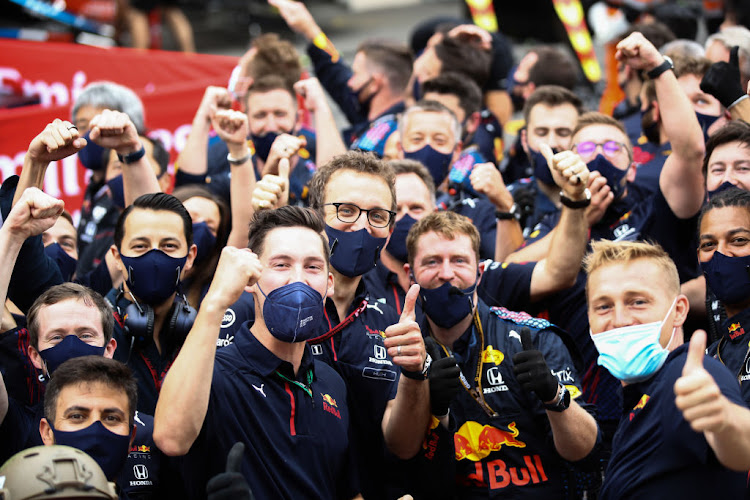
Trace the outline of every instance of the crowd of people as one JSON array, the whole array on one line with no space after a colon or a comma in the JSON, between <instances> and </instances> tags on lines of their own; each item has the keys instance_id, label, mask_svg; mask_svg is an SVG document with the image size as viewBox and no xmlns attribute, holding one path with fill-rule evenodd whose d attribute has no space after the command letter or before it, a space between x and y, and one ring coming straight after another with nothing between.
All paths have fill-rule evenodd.
<instances>
[{"instance_id":1,"label":"crowd of people","mask_svg":"<svg viewBox=\"0 0 750 500\"><path fill-rule=\"evenodd\" d=\"M459 20L429 20L415 29L410 46L387 40L365 40L348 65L301 1L269 0L292 30L308 40L309 74L292 44L272 32L258 37L242 58L229 87L207 87L172 178L163 144L149 137L142 104L134 91L113 82L93 82L77 96L69 119L58 118L32 137L21 172L0 185L0 302L4 305L0 346L0 492L9 498L410 499L549 498L746 498L750 489L750 352L744 327L750 318L750 29L724 26L702 45L678 37L656 18L634 24L616 42L617 79L625 97L612 116L587 109L576 91L580 70L570 54L556 46L533 46L515 66L507 38ZM91 174L78 221L41 187L49 164L75 154ZM504 142L504 126L518 112L524 121L515 141ZM350 125L339 131L330 102L340 109Z\"/></svg>"}]
</instances>

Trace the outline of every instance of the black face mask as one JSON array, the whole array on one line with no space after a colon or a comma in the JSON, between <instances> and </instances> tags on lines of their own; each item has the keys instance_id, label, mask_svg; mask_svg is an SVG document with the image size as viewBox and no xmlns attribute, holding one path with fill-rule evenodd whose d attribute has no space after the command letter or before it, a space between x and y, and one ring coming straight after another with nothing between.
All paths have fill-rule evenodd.
<instances>
[{"instance_id":1,"label":"black face mask","mask_svg":"<svg viewBox=\"0 0 750 500\"><path fill-rule=\"evenodd\" d=\"M644 110L641 111L641 125L643 134L647 139L650 142L654 144L660 144L660 139L659 126L658 124L649 113L653 109L653 105Z\"/></svg>"}]
</instances>

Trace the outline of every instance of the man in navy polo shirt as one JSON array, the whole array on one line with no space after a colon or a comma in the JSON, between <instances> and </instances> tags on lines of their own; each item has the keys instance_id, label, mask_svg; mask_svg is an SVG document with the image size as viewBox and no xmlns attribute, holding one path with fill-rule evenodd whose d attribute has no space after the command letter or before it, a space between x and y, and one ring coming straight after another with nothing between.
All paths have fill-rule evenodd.
<instances>
[{"instance_id":1,"label":"man in navy polo shirt","mask_svg":"<svg viewBox=\"0 0 750 500\"><path fill-rule=\"evenodd\" d=\"M746 471L750 468L749 411L745 408L738 385L732 374L715 359L705 356L705 332L697 331L689 346L683 344L683 325L689 309L687 297L681 294L676 265L660 247L646 243L598 241L592 245L594 251L586 258L588 311L592 338L599 353L599 362L621 381L624 387L623 414L612 444L612 452L600 498L743 498L746 487Z\"/></svg>"},{"instance_id":2,"label":"man in navy polo shirt","mask_svg":"<svg viewBox=\"0 0 750 500\"><path fill-rule=\"evenodd\" d=\"M363 496L367 498L385 498L394 476L387 471L390 462L386 461L386 448L400 458L411 458L420 449L429 421L429 391L425 377L426 355L421 333L413 317L408 328L401 326L398 314L388 305L375 300L362 276L376 266L381 249L385 247L395 222L396 202L393 171L388 164L368 153L348 152L334 158L319 169L310 184L310 205L324 215L331 253L331 265L336 292L325 303L326 322L318 337L312 340L312 352L335 368L348 384L353 436L355 441ZM392 327L404 328L411 331L397 343L388 337ZM401 318L413 315L405 307ZM416 300L416 292L412 291L411 303Z\"/></svg>"},{"instance_id":3,"label":"man in navy polo shirt","mask_svg":"<svg viewBox=\"0 0 750 500\"><path fill-rule=\"evenodd\" d=\"M283 207L279 209L259 212L251 224L249 243L257 254L248 249L224 247L212 285L203 301L194 325L164 383L155 415L154 440L168 455L188 455L186 461L189 490L200 498L207 478L224 471L225 459L234 442L241 441L246 444L241 470L257 498L352 498L357 494L356 475L352 473L349 439L349 415L345 382L329 366L315 359L305 341L315 333L324 319L323 302L335 292L321 218L312 211L295 207ZM254 295L256 322L236 336L234 343L217 353L215 348L224 313L246 288Z\"/></svg>"}]
</instances>

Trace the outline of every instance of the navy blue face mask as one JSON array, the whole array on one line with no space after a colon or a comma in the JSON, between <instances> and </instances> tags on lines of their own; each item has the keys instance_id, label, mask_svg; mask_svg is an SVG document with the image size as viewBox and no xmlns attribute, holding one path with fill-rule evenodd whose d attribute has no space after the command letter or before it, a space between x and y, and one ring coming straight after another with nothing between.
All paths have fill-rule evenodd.
<instances>
[{"instance_id":1,"label":"navy blue face mask","mask_svg":"<svg viewBox=\"0 0 750 500\"><path fill-rule=\"evenodd\" d=\"M120 253L121 259L127 270L127 277L126 282L129 289L137 299L148 305L155 306L164 302L177 290L182 270L187 260L187 256L179 258L171 257L159 249L153 249L140 256L136 257L127 257Z\"/></svg>"},{"instance_id":2,"label":"navy blue face mask","mask_svg":"<svg viewBox=\"0 0 750 500\"><path fill-rule=\"evenodd\" d=\"M255 155L264 161L266 161L270 152L273 143L280 134L273 132L269 132L262 136L251 134L251 137L255 151Z\"/></svg>"},{"instance_id":3,"label":"navy blue face mask","mask_svg":"<svg viewBox=\"0 0 750 500\"><path fill-rule=\"evenodd\" d=\"M197 247L197 253L195 261L197 263L202 262L211 255L216 244L216 237L214 236L205 222L200 222L198 223L193 223L193 240Z\"/></svg>"},{"instance_id":4,"label":"navy blue face mask","mask_svg":"<svg viewBox=\"0 0 750 500\"><path fill-rule=\"evenodd\" d=\"M122 174L121 174L107 181L106 183L109 188L114 205L121 209L125 209L124 188Z\"/></svg>"},{"instance_id":5,"label":"navy blue face mask","mask_svg":"<svg viewBox=\"0 0 750 500\"><path fill-rule=\"evenodd\" d=\"M729 305L742 303L750 298L750 256L738 257L730 257L716 251L709 261L699 263L705 276L707 285L720 301Z\"/></svg>"},{"instance_id":6,"label":"navy blue face mask","mask_svg":"<svg viewBox=\"0 0 750 500\"><path fill-rule=\"evenodd\" d=\"M266 299L263 308L263 316L266 326L271 334L278 340L289 343L306 341L316 336L324 318L324 300L319 293L307 284L300 282L294 282L272 290L267 296L258 285L258 288Z\"/></svg>"},{"instance_id":7,"label":"navy blue face mask","mask_svg":"<svg viewBox=\"0 0 750 500\"><path fill-rule=\"evenodd\" d=\"M641 127L643 134L650 143L660 145L660 140L659 125L657 121L652 120L652 116L646 115L653 109L653 105L645 109L640 111L641 119Z\"/></svg>"},{"instance_id":8,"label":"navy blue face mask","mask_svg":"<svg viewBox=\"0 0 750 500\"><path fill-rule=\"evenodd\" d=\"M369 96L362 100L362 95L364 91L374 79L371 76L367 81L356 90L349 89L354 99L353 100L359 108L359 113L366 116L369 115L371 103L376 94L375 92L371 93Z\"/></svg>"},{"instance_id":9,"label":"navy blue face mask","mask_svg":"<svg viewBox=\"0 0 750 500\"><path fill-rule=\"evenodd\" d=\"M329 239L329 244L331 251L330 264L340 273L348 277L361 276L376 266L380 251L385 245L387 238L375 238L366 229L350 232L341 231L326 225L325 229Z\"/></svg>"},{"instance_id":10,"label":"navy blue face mask","mask_svg":"<svg viewBox=\"0 0 750 500\"><path fill-rule=\"evenodd\" d=\"M75 431L63 431L57 430L49 423L54 435L55 444L70 446L86 453L95 460L110 481L116 480L125 463L129 453L130 435L119 435L109 430L98 420L88 427Z\"/></svg>"},{"instance_id":11,"label":"navy blue face mask","mask_svg":"<svg viewBox=\"0 0 750 500\"><path fill-rule=\"evenodd\" d=\"M62 341L52 347L39 351L40 356L44 362L46 366L48 376L52 374L57 368L67 360L79 357L91 355L103 356L106 347L101 347L93 346L81 340L75 334L65 335Z\"/></svg>"},{"instance_id":12,"label":"navy blue face mask","mask_svg":"<svg viewBox=\"0 0 750 500\"><path fill-rule=\"evenodd\" d=\"M407 214L395 223L394 231L393 231L386 247L387 252L401 262L406 262L408 259L408 252L406 244L406 238L411 227L418 221Z\"/></svg>"},{"instance_id":13,"label":"navy blue face mask","mask_svg":"<svg viewBox=\"0 0 750 500\"><path fill-rule=\"evenodd\" d=\"M620 198L624 192L625 187L622 181L625 177L627 173L627 170L621 170L614 165L602 155L598 154L594 159L587 164L588 169L591 171L599 171L605 178L614 196L615 201Z\"/></svg>"},{"instance_id":14,"label":"navy blue face mask","mask_svg":"<svg viewBox=\"0 0 750 500\"><path fill-rule=\"evenodd\" d=\"M436 187L441 185L448 173L453 154L451 153L442 153L437 151L429 145L426 145L420 149L412 152L404 152L404 158L418 161L424 165L429 171L433 178Z\"/></svg>"},{"instance_id":15,"label":"navy blue face mask","mask_svg":"<svg viewBox=\"0 0 750 500\"><path fill-rule=\"evenodd\" d=\"M547 185L555 186L556 184L548 165L546 158L539 152L529 148L531 155L531 161L533 166L535 178ZM552 150L555 154L559 152L558 150Z\"/></svg>"},{"instance_id":16,"label":"navy blue face mask","mask_svg":"<svg viewBox=\"0 0 750 500\"><path fill-rule=\"evenodd\" d=\"M109 156L108 154L108 150L90 140L90 131L87 131L83 136L87 142L86 146L77 153L80 163L86 168L93 171L100 171L106 168Z\"/></svg>"},{"instance_id":17,"label":"navy blue face mask","mask_svg":"<svg viewBox=\"0 0 750 500\"><path fill-rule=\"evenodd\" d=\"M476 288L477 281L473 285L463 290L452 285L448 282L435 289L420 288L420 295L422 302L423 312L438 326L444 328L451 328L472 313L474 308L473 299L473 294Z\"/></svg>"},{"instance_id":18,"label":"navy blue face mask","mask_svg":"<svg viewBox=\"0 0 750 500\"><path fill-rule=\"evenodd\" d=\"M704 142L708 142L709 136L708 129L721 117L719 116L708 115L696 112L696 116L703 132Z\"/></svg>"},{"instance_id":19,"label":"navy blue face mask","mask_svg":"<svg viewBox=\"0 0 750 500\"><path fill-rule=\"evenodd\" d=\"M738 187L731 183L727 181L725 181L716 189L712 191L708 191L707 194L708 199L710 200L711 198L728 189L735 188L739 189Z\"/></svg>"},{"instance_id":20,"label":"navy blue face mask","mask_svg":"<svg viewBox=\"0 0 750 500\"><path fill-rule=\"evenodd\" d=\"M66 253L58 243L52 243L44 248L45 254L56 263L62 275L63 281L70 281L77 267L77 260Z\"/></svg>"}]
</instances>

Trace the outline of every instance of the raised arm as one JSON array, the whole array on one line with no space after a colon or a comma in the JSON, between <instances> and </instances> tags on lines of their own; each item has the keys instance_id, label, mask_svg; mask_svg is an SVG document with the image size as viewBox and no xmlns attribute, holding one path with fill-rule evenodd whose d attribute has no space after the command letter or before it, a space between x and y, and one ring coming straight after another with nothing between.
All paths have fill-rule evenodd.
<instances>
[{"instance_id":1,"label":"raised arm","mask_svg":"<svg viewBox=\"0 0 750 500\"><path fill-rule=\"evenodd\" d=\"M221 109L212 113L211 122L214 129L220 138L227 144L229 155L234 159L231 163L230 194L232 227L226 245L244 249L248 242L248 227L254 212L249 194L255 190L256 184L256 177L251 155L246 139L249 133L247 114L238 111Z\"/></svg>"},{"instance_id":2,"label":"raised arm","mask_svg":"<svg viewBox=\"0 0 750 500\"><path fill-rule=\"evenodd\" d=\"M208 408L216 348L216 343L225 311L239 298L245 288L255 283L260 275L262 268L257 256L251 250L225 247L222 251L215 275L208 292L202 303L195 321L180 352L165 379L158 399L155 413L153 438L159 449L169 456L177 456L186 454L200 433Z\"/></svg>"},{"instance_id":3,"label":"raised arm","mask_svg":"<svg viewBox=\"0 0 750 500\"><path fill-rule=\"evenodd\" d=\"M297 82L294 87L295 91L305 99L305 106L314 116L314 126L316 134L316 164L320 166L325 164L333 157L343 153L347 150L338 131L335 120L322 87L317 78L308 78Z\"/></svg>"},{"instance_id":4,"label":"raised arm","mask_svg":"<svg viewBox=\"0 0 750 500\"><path fill-rule=\"evenodd\" d=\"M654 79L661 119L665 132L671 143L672 152L667 159L660 175L660 188L672 211L677 217L685 219L696 215L702 206L705 194L705 182L701 168L705 150L703 134L690 100L682 90L673 72L665 71ZM627 64L634 69L649 71L658 67L664 62L664 58L652 44L639 32L635 32L618 44L616 56L618 60Z\"/></svg>"},{"instance_id":5,"label":"raised arm","mask_svg":"<svg viewBox=\"0 0 750 500\"><path fill-rule=\"evenodd\" d=\"M122 164L123 187L126 207L133 203L135 199L144 194L162 192L153 168L145 154L145 150L136 128L127 114L117 111L105 110L90 121L90 140L103 147L115 150Z\"/></svg>"}]
</instances>

